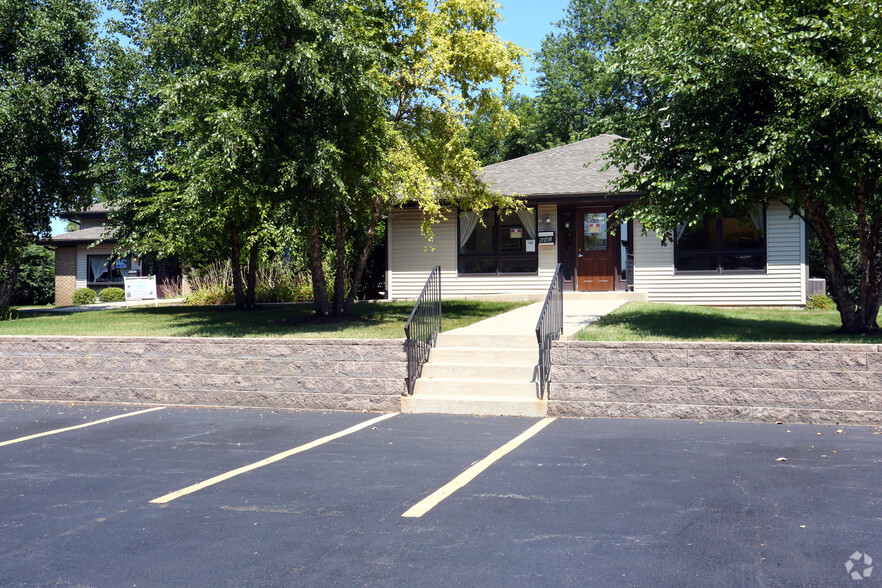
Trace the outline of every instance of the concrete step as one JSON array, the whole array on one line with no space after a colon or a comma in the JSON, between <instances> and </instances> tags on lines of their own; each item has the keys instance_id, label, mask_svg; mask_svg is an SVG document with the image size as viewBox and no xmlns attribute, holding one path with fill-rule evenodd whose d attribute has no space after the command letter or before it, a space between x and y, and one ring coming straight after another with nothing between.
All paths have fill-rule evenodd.
<instances>
[{"instance_id":1,"label":"concrete step","mask_svg":"<svg viewBox=\"0 0 882 588\"><path fill-rule=\"evenodd\" d=\"M401 413L425 413L491 415L535 417L544 417L547 413L547 400L539 400L535 398L505 397L489 399L483 396L448 396L442 395L418 396L415 392L414 396L406 396L402 398L401 407Z\"/></svg>"},{"instance_id":2,"label":"concrete step","mask_svg":"<svg viewBox=\"0 0 882 588\"><path fill-rule=\"evenodd\" d=\"M437 340L437 347L504 348L533 349L538 349L538 344L535 334L531 332L530 327L536 328L534 324L518 331L527 333L523 335L514 334L470 335L466 333L440 333Z\"/></svg>"},{"instance_id":3,"label":"concrete step","mask_svg":"<svg viewBox=\"0 0 882 588\"><path fill-rule=\"evenodd\" d=\"M420 377L414 384L414 396L427 396L431 395L454 396L503 397L537 398L537 384L528 380L480 379L464 379L447 377L437 378Z\"/></svg>"},{"instance_id":4,"label":"concrete step","mask_svg":"<svg viewBox=\"0 0 882 588\"><path fill-rule=\"evenodd\" d=\"M437 347L432 349L429 356L429 362L451 363L493 364L531 364L535 365L538 360L538 343L535 349L520 349L500 347Z\"/></svg>"},{"instance_id":5,"label":"concrete step","mask_svg":"<svg viewBox=\"0 0 882 588\"><path fill-rule=\"evenodd\" d=\"M563 292L564 300L624 300L638 302L644 302L648 301L648 294L644 292L627 292L623 291L605 292L574 292Z\"/></svg>"},{"instance_id":6,"label":"concrete step","mask_svg":"<svg viewBox=\"0 0 882 588\"><path fill-rule=\"evenodd\" d=\"M497 364L455 363L431 361L424 365L421 378L451 378L467 380L516 380L530 382L533 378L536 364Z\"/></svg>"}]
</instances>

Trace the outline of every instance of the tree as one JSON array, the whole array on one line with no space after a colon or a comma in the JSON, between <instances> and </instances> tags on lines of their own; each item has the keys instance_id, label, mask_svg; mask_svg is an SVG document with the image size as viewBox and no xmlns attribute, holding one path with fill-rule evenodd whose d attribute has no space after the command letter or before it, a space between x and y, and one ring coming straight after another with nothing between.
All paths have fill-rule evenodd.
<instances>
[{"instance_id":1,"label":"tree","mask_svg":"<svg viewBox=\"0 0 882 588\"><path fill-rule=\"evenodd\" d=\"M570 0L565 17L554 24L560 31L546 36L536 57L538 76L536 82L539 92L536 100L539 123L538 134L542 143L548 148L602 133L620 133L624 113L642 99L641 88L610 64L618 58L615 49L622 41L639 38L643 33L648 15L646 0Z\"/></svg>"},{"instance_id":2,"label":"tree","mask_svg":"<svg viewBox=\"0 0 882 588\"><path fill-rule=\"evenodd\" d=\"M0 305L10 305L24 247L39 237L49 237L51 218L64 210L84 206L91 202L94 177L90 171L99 151L101 138L100 128L101 96L97 69L92 56L96 44L95 5L90 0L2 0L0 6L0 160Z\"/></svg>"},{"instance_id":3,"label":"tree","mask_svg":"<svg viewBox=\"0 0 882 588\"><path fill-rule=\"evenodd\" d=\"M516 120L517 124L500 125L498 121L484 113L477 112L472 114L467 122L468 132L468 146L475 152L480 163L484 166L534 153L543 149L539 136L539 122L535 98L519 94L504 100L504 107Z\"/></svg>"},{"instance_id":4,"label":"tree","mask_svg":"<svg viewBox=\"0 0 882 588\"><path fill-rule=\"evenodd\" d=\"M260 256L289 232L282 224L293 201L314 203L314 213L305 225L322 227L325 197L362 178L358 171L383 152L383 99L376 70L383 58L384 6L380 1L354 7L331 1L242 3L236 0L147 0L123 8L130 21L124 29L136 50L117 49L114 59L121 77L114 85L122 97L114 150L122 172L112 183L109 197L123 247L197 259L207 251L228 253L232 261L236 307L254 307L254 284Z\"/></svg>"},{"instance_id":5,"label":"tree","mask_svg":"<svg viewBox=\"0 0 882 588\"><path fill-rule=\"evenodd\" d=\"M44 305L53 301L55 286L55 266L53 253L40 245L29 244L22 251L17 279L14 291L13 303L17 305Z\"/></svg>"},{"instance_id":6,"label":"tree","mask_svg":"<svg viewBox=\"0 0 882 588\"><path fill-rule=\"evenodd\" d=\"M113 83L120 107L113 148L123 172L106 184L123 247L194 257L201 250L228 250L232 258L237 307L253 306L253 278L262 250L300 245L309 259L317 314L343 313L354 303L381 215L405 199L416 200L425 211L427 224L440 217L442 201L480 207L513 200L492 195L476 177L475 152L465 147L463 122L469 111L483 110L502 120L507 116L490 86L499 82L510 92L523 51L492 35L498 15L493 0L446 0L429 9L422 0L369 1L352 4L328 0L243 3L236 0L145 0L121 7L129 20L124 29L137 50L118 49L114 58L122 75ZM323 267L331 259L334 287L329 289Z\"/></svg>"},{"instance_id":7,"label":"tree","mask_svg":"<svg viewBox=\"0 0 882 588\"><path fill-rule=\"evenodd\" d=\"M878 3L852 0L833 3L814 0L662 0L641 41L625 45L619 70L646 87L647 104L631 112L625 134L629 139L614 146L610 160L625 171L618 189L639 191L643 194L627 211L650 229L664 233L680 223L697 224L705 215L736 214L745 218L751 207L777 200L785 204L817 233L844 331L853 333L877 331L876 319L882 297L882 78L882 8ZM857 219L861 258L857 296L850 294L840 252L841 229L831 221L833 212L853 211Z\"/></svg>"},{"instance_id":8,"label":"tree","mask_svg":"<svg viewBox=\"0 0 882 588\"><path fill-rule=\"evenodd\" d=\"M525 53L522 49L497 37L498 5L494 0L443 0L428 6L424 0L400 0L390 3L394 26L389 49L393 57L383 70L389 110L386 114L387 146L368 180L348 191L349 196L357 195L358 207L346 206L335 214L336 265L333 312L345 312L352 306L372 245L379 217L404 200L415 201L423 211L423 231L431 237L431 224L443 217L442 206L455 206L478 210L492 206L515 207L520 206L514 198L493 193L477 176L478 160L474 151L468 147L467 119L475 115L503 128L515 123L500 97L508 97L522 71L521 60ZM343 238L359 227L367 227L351 275L352 286L346 298L341 295L343 279ZM318 231L313 231L312 240L314 293L323 291L323 277L316 260L320 252ZM326 315L330 309L316 294L316 310Z\"/></svg>"}]
</instances>

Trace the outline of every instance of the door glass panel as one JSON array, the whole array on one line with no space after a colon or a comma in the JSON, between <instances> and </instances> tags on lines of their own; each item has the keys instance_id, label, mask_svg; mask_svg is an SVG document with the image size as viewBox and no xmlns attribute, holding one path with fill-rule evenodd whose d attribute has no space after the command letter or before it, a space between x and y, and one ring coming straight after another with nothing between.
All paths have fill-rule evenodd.
<instances>
[{"instance_id":1,"label":"door glass panel","mask_svg":"<svg viewBox=\"0 0 882 588\"><path fill-rule=\"evenodd\" d=\"M584 233L583 251L607 251L607 213L603 212L584 213Z\"/></svg>"}]
</instances>

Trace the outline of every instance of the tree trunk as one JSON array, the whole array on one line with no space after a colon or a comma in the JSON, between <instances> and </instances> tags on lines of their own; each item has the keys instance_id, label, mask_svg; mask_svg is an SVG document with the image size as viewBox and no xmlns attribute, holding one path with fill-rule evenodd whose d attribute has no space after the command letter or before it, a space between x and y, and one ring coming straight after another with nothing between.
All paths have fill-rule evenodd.
<instances>
[{"instance_id":1,"label":"tree trunk","mask_svg":"<svg viewBox=\"0 0 882 588\"><path fill-rule=\"evenodd\" d=\"M235 304L238 309L242 310L246 308L246 301L242 277L241 258L241 247L240 238L237 227L234 224L231 228L231 255L232 253L231 263Z\"/></svg>"},{"instance_id":2,"label":"tree trunk","mask_svg":"<svg viewBox=\"0 0 882 588\"><path fill-rule=\"evenodd\" d=\"M310 270L312 279L314 303L316 314L322 316L327 316L330 311L326 278L325 278L323 266L323 252L320 229L317 225L314 225L310 238Z\"/></svg>"},{"instance_id":3,"label":"tree trunk","mask_svg":"<svg viewBox=\"0 0 882 588\"><path fill-rule=\"evenodd\" d=\"M15 286L19 269L19 262L13 262L9 265L4 267L0 267L0 306L11 306L13 302Z\"/></svg>"},{"instance_id":4,"label":"tree trunk","mask_svg":"<svg viewBox=\"0 0 882 588\"><path fill-rule=\"evenodd\" d=\"M880 239L882 235L882 219L877 211L875 218L868 214L866 203L866 190L860 189L858 196L858 226L861 255L860 283L858 296L857 321L861 328L861 333L875 332L879 330L877 318L882 298L882 246Z\"/></svg>"},{"instance_id":5,"label":"tree trunk","mask_svg":"<svg viewBox=\"0 0 882 588\"><path fill-rule=\"evenodd\" d=\"M335 258L335 269L334 290L333 311L335 315L344 313L344 303L346 294L345 289L345 259L346 237L346 228L343 223L342 218L338 215L336 219L335 238L336 253Z\"/></svg>"},{"instance_id":6,"label":"tree trunk","mask_svg":"<svg viewBox=\"0 0 882 588\"><path fill-rule=\"evenodd\" d=\"M256 287L256 274L259 262L259 249L256 243L254 243L250 246L248 267L247 274L247 289L245 297L245 306L250 309L255 307Z\"/></svg>"},{"instance_id":7,"label":"tree trunk","mask_svg":"<svg viewBox=\"0 0 882 588\"><path fill-rule=\"evenodd\" d=\"M350 291L345 304L344 311L346 313L350 312L354 304L372 246L376 231L376 227L379 217L380 207L382 200L382 195L378 194L375 198L371 212L371 216L367 233L363 249L359 257L358 263L352 276Z\"/></svg>"},{"instance_id":8,"label":"tree trunk","mask_svg":"<svg viewBox=\"0 0 882 588\"><path fill-rule=\"evenodd\" d=\"M858 302L854 298L849 291L834 230L828 217L826 205L817 205L807 202L804 207L806 217L818 236L829 280L829 290L840 314L841 328L837 331L846 334L858 334L878 331L876 320L882 295L882 273L880 267L879 221L874 222L872 229L866 230L866 219L859 221L862 253L861 284ZM871 241L875 231L875 241Z\"/></svg>"}]
</instances>

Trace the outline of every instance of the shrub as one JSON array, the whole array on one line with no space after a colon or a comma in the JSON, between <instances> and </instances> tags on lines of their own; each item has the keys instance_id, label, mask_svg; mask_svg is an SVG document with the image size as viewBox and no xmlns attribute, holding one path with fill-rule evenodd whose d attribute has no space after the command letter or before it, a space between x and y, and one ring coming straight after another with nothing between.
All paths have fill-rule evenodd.
<instances>
[{"instance_id":1,"label":"shrub","mask_svg":"<svg viewBox=\"0 0 882 588\"><path fill-rule=\"evenodd\" d=\"M96 293L94 290L87 288L77 288L72 295L72 301L74 305L85 305L94 303L97 297Z\"/></svg>"},{"instance_id":2,"label":"shrub","mask_svg":"<svg viewBox=\"0 0 882 588\"><path fill-rule=\"evenodd\" d=\"M191 306L217 305L224 304L231 304L235 301L233 289L230 287L222 285L217 285L197 290L185 299L185 304Z\"/></svg>"},{"instance_id":3,"label":"shrub","mask_svg":"<svg viewBox=\"0 0 882 588\"><path fill-rule=\"evenodd\" d=\"M100 291L97 298L102 302L106 303L115 302L120 302L125 301L125 293L123 289L116 287L109 287Z\"/></svg>"},{"instance_id":4,"label":"shrub","mask_svg":"<svg viewBox=\"0 0 882 588\"><path fill-rule=\"evenodd\" d=\"M6 321L13 320L17 319L19 315L18 311L14 308L9 306L0 305L0 321Z\"/></svg>"},{"instance_id":5,"label":"shrub","mask_svg":"<svg viewBox=\"0 0 882 588\"><path fill-rule=\"evenodd\" d=\"M312 290L310 278L306 273L298 271L294 264L283 258L262 263L256 275L255 302L259 303L282 302L306 302L312 300ZM235 301L232 286L232 273L229 260L217 261L208 266L189 273L188 280L195 292L186 298L185 304L194 306L207 305L231 304Z\"/></svg>"},{"instance_id":6,"label":"shrub","mask_svg":"<svg viewBox=\"0 0 882 588\"><path fill-rule=\"evenodd\" d=\"M835 303L831 297L824 295L816 295L808 298L806 305L806 309L828 310L837 308L836 307Z\"/></svg>"},{"instance_id":7,"label":"shrub","mask_svg":"<svg viewBox=\"0 0 882 588\"><path fill-rule=\"evenodd\" d=\"M273 302L303 302L312 300L311 280L307 274L297 272L293 265L283 260L276 259L260 266L256 276L255 298L256 302L268 303Z\"/></svg>"}]
</instances>

